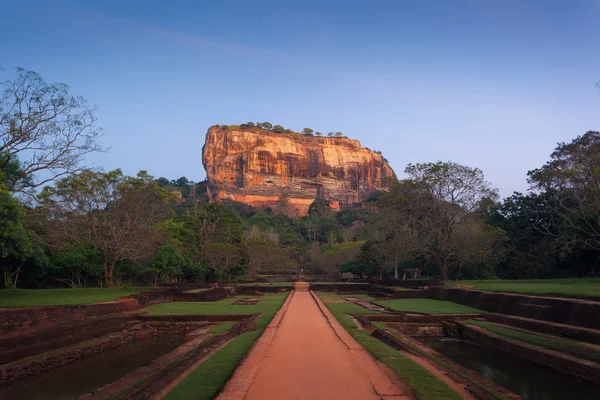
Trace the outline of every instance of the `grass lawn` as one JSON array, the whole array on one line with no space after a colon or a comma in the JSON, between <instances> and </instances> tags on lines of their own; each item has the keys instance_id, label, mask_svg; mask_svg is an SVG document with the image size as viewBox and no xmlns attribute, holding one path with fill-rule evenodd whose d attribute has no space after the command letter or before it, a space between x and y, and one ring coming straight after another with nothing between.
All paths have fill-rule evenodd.
<instances>
[{"instance_id":1,"label":"grass lawn","mask_svg":"<svg viewBox=\"0 0 600 400\"><path fill-rule=\"evenodd\" d=\"M210 303L179 303L191 305L189 313L226 314L264 312L257 323L256 330L244 333L236 338L218 351L189 375L166 396L165 400L177 400L188 399L209 400L215 398L233 374L238 365L254 343L261 335L263 331L283 304L289 293L265 294L259 304L242 306L230 304L239 298L232 298ZM219 333L229 328L225 328L226 323L214 327L209 331L213 333ZM176 314L183 314L182 309L177 307ZM150 307L163 306L177 303L167 303Z\"/></svg>"},{"instance_id":2,"label":"grass lawn","mask_svg":"<svg viewBox=\"0 0 600 400\"><path fill-rule=\"evenodd\" d=\"M447 301L443 301L431 299L394 299L390 300L384 300L376 301L377 304L384 305L398 311L416 312L420 312L432 314L459 314L482 313L482 311L474 308Z\"/></svg>"},{"instance_id":3,"label":"grass lawn","mask_svg":"<svg viewBox=\"0 0 600 400\"><path fill-rule=\"evenodd\" d=\"M367 294L351 294L343 297L350 297L359 298L364 300L371 301L376 300L376 298L371 296Z\"/></svg>"},{"instance_id":4,"label":"grass lawn","mask_svg":"<svg viewBox=\"0 0 600 400\"><path fill-rule=\"evenodd\" d=\"M145 290L150 290L153 288L141 287L128 287L94 288L72 289L8 289L0 290L0 307L18 307L41 306L69 305L90 304L115 300L120 297L138 293Z\"/></svg>"},{"instance_id":5,"label":"grass lawn","mask_svg":"<svg viewBox=\"0 0 600 400\"><path fill-rule=\"evenodd\" d=\"M164 400L181 400L185 399L204 400L210 400L216 397L233 374L239 363L255 341L260 337L262 330L254 330L256 331L247 332L239 336L216 353L185 378L184 380L165 396Z\"/></svg>"},{"instance_id":6,"label":"grass lawn","mask_svg":"<svg viewBox=\"0 0 600 400\"><path fill-rule=\"evenodd\" d=\"M228 298L214 302L176 302L156 304L149 307L148 315L171 315L194 314L252 314L258 312L264 313L257 322L257 329L261 329L267 326L275 313L282 305L289 293L284 291L283 293L269 294L263 295L258 303L254 305L233 305L237 300L244 299L248 296L239 296Z\"/></svg>"},{"instance_id":7,"label":"grass lawn","mask_svg":"<svg viewBox=\"0 0 600 400\"><path fill-rule=\"evenodd\" d=\"M358 329L347 313L367 313L368 311L352 303L344 302L341 296L329 293L318 293L321 299L344 328L364 347L379 360L388 366L402 380L411 388L418 400L458 400L462 398L443 382L439 380L427 370L403 354L373 337L363 330Z\"/></svg>"},{"instance_id":8,"label":"grass lawn","mask_svg":"<svg viewBox=\"0 0 600 400\"><path fill-rule=\"evenodd\" d=\"M483 328L491 332L503 337L552 350L562 352L580 358L600 363L600 351L597 347L589 346L569 341L565 341L527 333L499 326L489 322L468 320L467 323L473 325Z\"/></svg>"},{"instance_id":9,"label":"grass lawn","mask_svg":"<svg viewBox=\"0 0 600 400\"><path fill-rule=\"evenodd\" d=\"M272 286L286 287L290 287L294 285L294 282L279 282L263 283L265 282L259 283L247 283L249 282L245 283L239 284L239 286L257 286L261 287Z\"/></svg>"},{"instance_id":10,"label":"grass lawn","mask_svg":"<svg viewBox=\"0 0 600 400\"><path fill-rule=\"evenodd\" d=\"M535 295L546 295L551 296L596 299L600 301L600 278L567 278L563 279L516 280L482 280L458 281L446 282L446 285L453 287L464 287L479 290L520 293Z\"/></svg>"},{"instance_id":11,"label":"grass lawn","mask_svg":"<svg viewBox=\"0 0 600 400\"><path fill-rule=\"evenodd\" d=\"M214 335L217 335L226 331L237 323L236 321L226 321L228 322L224 322L217 324L211 328L208 332Z\"/></svg>"}]
</instances>

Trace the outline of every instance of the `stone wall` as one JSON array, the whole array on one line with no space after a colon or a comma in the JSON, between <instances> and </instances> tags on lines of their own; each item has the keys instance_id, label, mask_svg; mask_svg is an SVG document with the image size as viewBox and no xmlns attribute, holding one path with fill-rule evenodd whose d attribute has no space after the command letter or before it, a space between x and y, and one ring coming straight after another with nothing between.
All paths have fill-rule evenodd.
<instances>
[{"instance_id":1,"label":"stone wall","mask_svg":"<svg viewBox=\"0 0 600 400\"><path fill-rule=\"evenodd\" d=\"M11 335L16 335L37 329L56 325L63 322L83 320L87 318L100 316L134 310L140 306L137 300L132 298L128 298L117 301L104 303L83 305L50 306L34 307L12 308L0 308L0 337Z\"/></svg>"},{"instance_id":2,"label":"stone wall","mask_svg":"<svg viewBox=\"0 0 600 400\"><path fill-rule=\"evenodd\" d=\"M81 358L96 354L109 349L117 347L132 341L136 338L136 333L132 332L128 332L117 335L111 336L92 342L48 354L45 354L38 357L0 366L0 385L30 376L59 366L68 364Z\"/></svg>"},{"instance_id":3,"label":"stone wall","mask_svg":"<svg viewBox=\"0 0 600 400\"><path fill-rule=\"evenodd\" d=\"M591 328L600 330L600 302L572 299L523 295L517 294L442 288L435 287L428 290L428 296L434 299L450 301L490 312L506 314L523 317Z\"/></svg>"},{"instance_id":4,"label":"stone wall","mask_svg":"<svg viewBox=\"0 0 600 400\"><path fill-rule=\"evenodd\" d=\"M106 335L110 333L125 329L131 321L135 320L135 316L130 314L119 314L96 317L92 317L85 319L60 323L56 325L23 333L19 335L7 335L0 337L0 365L27 357L63 347L72 345Z\"/></svg>"}]
</instances>

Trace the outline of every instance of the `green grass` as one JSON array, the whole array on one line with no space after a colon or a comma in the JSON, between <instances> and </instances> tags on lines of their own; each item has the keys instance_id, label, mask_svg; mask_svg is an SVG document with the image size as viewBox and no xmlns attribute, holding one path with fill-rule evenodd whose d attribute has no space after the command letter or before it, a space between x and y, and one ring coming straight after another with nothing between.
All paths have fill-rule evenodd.
<instances>
[{"instance_id":1,"label":"green grass","mask_svg":"<svg viewBox=\"0 0 600 400\"><path fill-rule=\"evenodd\" d=\"M344 297L350 297L359 298L365 300L371 301L376 300L376 298L366 294L352 294Z\"/></svg>"},{"instance_id":2,"label":"green grass","mask_svg":"<svg viewBox=\"0 0 600 400\"><path fill-rule=\"evenodd\" d=\"M216 325L211 328L208 332L215 335L222 333L226 331L236 324L236 322L234 321L227 321L229 322L224 322Z\"/></svg>"},{"instance_id":3,"label":"green grass","mask_svg":"<svg viewBox=\"0 0 600 400\"><path fill-rule=\"evenodd\" d=\"M181 400L185 399L204 400L210 400L217 396L237 367L254 342L260 337L262 330L254 330L256 331L247 332L239 336L216 353L202 364L188 376L165 397L166 400Z\"/></svg>"},{"instance_id":4,"label":"green grass","mask_svg":"<svg viewBox=\"0 0 600 400\"><path fill-rule=\"evenodd\" d=\"M443 301L430 299L394 299L390 300L382 300L375 302L378 304L384 305L398 311L415 312L419 312L433 314L459 314L482 313L482 311L474 308L447 301Z\"/></svg>"},{"instance_id":5,"label":"green grass","mask_svg":"<svg viewBox=\"0 0 600 400\"><path fill-rule=\"evenodd\" d=\"M514 340L540 347L564 353L583 359L600 363L600 350L595 347L570 341L566 341L527 333L507 328L487 322L470 320L466 323L480 327L505 338Z\"/></svg>"},{"instance_id":6,"label":"green grass","mask_svg":"<svg viewBox=\"0 0 600 400\"><path fill-rule=\"evenodd\" d=\"M207 360L189 375L164 398L170 400L190 399L209 400L217 396L232 375L239 364L252 345L261 335L264 329L271 321L283 304L289 293L265 294L259 304L240 306L230 304L238 299L245 297L231 298L212 303L179 303L183 304L192 304L191 313L198 313L198 309L203 309L206 314L229 314L262 312L263 314L256 325L256 330L244 333L233 340ZM212 328L209 332L217 334L231 327L224 328L229 322ZM183 308L175 308L176 314L182 314ZM165 311L169 311L169 308L161 307ZM176 304L178 303L168 303L160 305Z\"/></svg>"},{"instance_id":7,"label":"green grass","mask_svg":"<svg viewBox=\"0 0 600 400\"><path fill-rule=\"evenodd\" d=\"M526 294L591 299L600 299L600 278L566 278L564 279L515 280L491 280L469 281L458 281L446 282L446 285L453 287L464 287L479 290L520 293Z\"/></svg>"},{"instance_id":8,"label":"green grass","mask_svg":"<svg viewBox=\"0 0 600 400\"><path fill-rule=\"evenodd\" d=\"M0 290L0 307L18 307L41 306L72 305L90 304L115 300L120 297L138 293L141 291L152 289L145 287L113 287L109 288L94 288L72 289L10 289Z\"/></svg>"},{"instance_id":9,"label":"green grass","mask_svg":"<svg viewBox=\"0 0 600 400\"><path fill-rule=\"evenodd\" d=\"M410 387L418 400L458 400L462 398L443 382L439 380L427 370L400 352L374 338L366 332L357 328L347 313L366 312L362 307L348 302L344 302L341 296L328 293L319 293L319 296L328 308L344 328L364 347L379 360L385 364L403 381Z\"/></svg>"},{"instance_id":10,"label":"green grass","mask_svg":"<svg viewBox=\"0 0 600 400\"><path fill-rule=\"evenodd\" d=\"M277 282L267 283L261 282L263 283L257 283L247 282L245 283L239 284L239 286L253 286L266 287L271 286L286 287L290 287L294 285L294 282Z\"/></svg>"},{"instance_id":11,"label":"green grass","mask_svg":"<svg viewBox=\"0 0 600 400\"><path fill-rule=\"evenodd\" d=\"M281 306L289 294L288 292L272 294L264 294L256 305L238 305L232 304L238 300L247 298L244 296L240 296L228 298L214 302L175 302L150 305L148 315L172 315L195 314L208 314L212 315L219 314L251 314L259 312L263 314L257 322L257 329L261 329L266 327L276 312Z\"/></svg>"},{"instance_id":12,"label":"green grass","mask_svg":"<svg viewBox=\"0 0 600 400\"><path fill-rule=\"evenodd\" d=\"M186 293L199 293L205 291L211 290L214 288L198 288L200 289L195 289L186 291Z\"/></svg>"}]
</instances>

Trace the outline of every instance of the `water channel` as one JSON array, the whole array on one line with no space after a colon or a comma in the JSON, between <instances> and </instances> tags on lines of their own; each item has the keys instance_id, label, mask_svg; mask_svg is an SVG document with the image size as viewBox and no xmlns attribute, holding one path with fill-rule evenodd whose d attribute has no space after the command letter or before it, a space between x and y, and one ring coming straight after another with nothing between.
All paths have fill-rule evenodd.
<instances>
[{"instance_id":1,"label":"water channel","mask_svg":"<svg viewBox=\"0 0 600 400\"><path fill-rule=\"evenodd\" d=\"M504 387L528 400L600 400L600 386L558 372L554 370L505 353L483 347L467 341L446 341L432 338L424 340L425 344L461 365L475 371L482 376Z\"/></svg>"},{"instance_id":2,"label":"water channel","mask_svg":"<svg viewBox=\"0 0 600 400\"><path fill-rule=\"evenodd\" d=\"M126 345L105 351L60 367L18 381L11 385L0 386L0 400L70 400L92 391L104 385L115 381L127 374L141 367L149 364L155 359L169 352L180 345L183 341L183 337L176 336L153 338L138 340Z\"/></svg>"}]
</instances>

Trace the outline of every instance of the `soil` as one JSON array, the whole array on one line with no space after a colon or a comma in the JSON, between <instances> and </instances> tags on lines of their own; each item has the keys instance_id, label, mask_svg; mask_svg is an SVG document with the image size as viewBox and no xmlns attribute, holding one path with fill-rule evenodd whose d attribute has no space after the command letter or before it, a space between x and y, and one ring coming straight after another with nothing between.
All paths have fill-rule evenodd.
<instances>
[{"instance_id":1,"label":"soil","mask_svg":"<svg viewBox=\"0 0 600 400\"><path fill-rule=\"evenodd\" d=\"M314 299L310 292L295 292L287 305L273 321L263 336L234 375L219 398L220 400L241 399L253 400L288 399L343 399L347 400L388 399L409 399L397 381L392 380L375 362L357 342L342 328L328 311Z\"/></svg>"}]
</instances>

